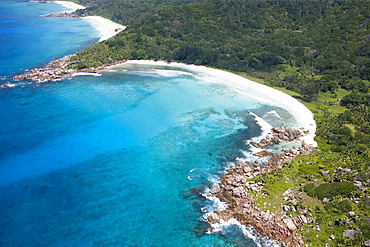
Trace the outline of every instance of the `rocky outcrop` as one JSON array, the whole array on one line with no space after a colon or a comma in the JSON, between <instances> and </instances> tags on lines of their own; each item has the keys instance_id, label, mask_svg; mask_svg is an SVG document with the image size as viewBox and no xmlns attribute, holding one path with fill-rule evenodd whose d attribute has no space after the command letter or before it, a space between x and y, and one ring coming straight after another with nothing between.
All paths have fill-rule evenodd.
<instances>
[{"instance_id":1,"label":"rocky outcrop","mask_svg":"<svg viewBox=\"0 0 370 247\"><path fill-rule=\"evenodd\" d=\"M72 12L72 13L67 12L64 12L60 13L50 13L45 15L41 15L38 17L72 17L76 18L79 17L83 17L87 16L87 14L79 15L76 13Z\"/></svg>"},{"instance_id":2,"label":"rocky outcrop","mask_svg":"<svg viewBox=\"0 0 370 247\"><path fill-rule=\"evenodd\" d=\"M267 236L283 243L287 246L299 247L304 245L298 232L302 225L312 222L312 219L302 215L293 218L287 217L283 218L267 210L262 210L257 207L253 199L247 192L252 191L259 192L264 184L261 182L247 182L247 180L276 169L281 169L287 161L291 161L297 154L308 154L315 149L310 145L303 145L299 150L288 150L283 153L278 155L270 153L271 157L268 161L266 166L262 166L256 163L250 164L243 162L236 162L235 165L227 170L225 175L222 176L219 184L210 190L211 194L206 196L215 196L228 204L226 208L216 210L209 214L206 220L211 223L217 223L235 218L242 224L247 225L251 225L262 235ZM279 127L272 131L286 136L289 140L298 138L303 134L298 131L283 127ZM290 190L285 193L288 201L295 200L290 197Z\"/></svg>"},{"instance_id":3,"label":"rocky outcrop","mask_svg":"<svg viewBox=\"0 0 370 247\"><path fill-rule=\"evenodd\" d=\"M301 132L292 128L281 126L282 127L278 127L272 128L272 131L275 137L276 137L283 140L287 140L291 141L297 139L302 136L303 136ZM307 132L303 133L305 134L305 135L309 133Z\"/></svg>"},{"instance_id":4,"label":"rocky outcrop","mask_svg":"<svg viewBox=\"0 0 370 247\"><path fill-rule=\"evenodd\" d=\"M39 82L43 82L60 80L66 77L69 77L77 73L95 73L97 74L103 71L106 67L111 66L117 64L126 62L128 60L122 60L114 62L115 63L104 64L98 67L94 68L72 69L68 69L68 65L69 66L74 63L69 62L71 57L75 56L75 54L71 54L73 55L68 55L60 59L54 60L49 63L43 68L35 68L30 70L26 70L26 73L13 77L12 80L17 81L26 80L30 80Z\"/></svg>"},{"instance_id":5,"label":"rocky outcrop","mask_svg":"<svg viewBox=\"0 0 370 247\"><path fill-rule=\"evenodd\" d=\"M267 150L264 150L253 154L254 156L261 157L272 156L272 152L271 152Z\"/></svg>"},{"instance_id":6,"label":"rocky outcrop","mask_svg":"<svg viewBox=\"0 0 370 247\"><path fill-rule=\"evenodd\" d=\"M358 233L361 233L354 230L344 230L342 236L348 238L354 239L356 237Z\"/></svg>"},{"instance_id":7,"label":"rocky outcrop","mask_svg":"<svg viewBox=\"0 0 370 247\"><path fill-rule=\"evenodd\" d=\"M263 139L259 142L256 142L250 141L249 144L257 148L262 149L266 148L267 146L271 146L275 144L279 144L281 140L288 141L292 141L300 138L310 133L308 132L310 131L304 131L302 132L289 127L279 126L281 127L275 127L271 129L271 133L270 133ZM255 156L260 157L264 157L273 156L273 155L270 151L266 150L263 150L253 154ZM306 147L300 149L299 152L301 154L308 154L314 150L314 146L304 146Z\"/></svg>"}]
</instances>

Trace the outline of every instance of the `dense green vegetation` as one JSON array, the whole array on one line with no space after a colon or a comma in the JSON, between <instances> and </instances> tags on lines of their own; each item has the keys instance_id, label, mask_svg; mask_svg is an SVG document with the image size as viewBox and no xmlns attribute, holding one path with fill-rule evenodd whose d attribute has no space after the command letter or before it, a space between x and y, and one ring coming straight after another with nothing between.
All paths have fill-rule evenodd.
<instances>
[{"instance_id":1,"label":"dense green vegetation","mask_svg":"<svg viewBox=\"0 0 370 247\"><path fill-rule=\"evenodd\" d=\"M304 101L307 107L314 112L317 124L317 140L319 147L316 152L307 156L300 156L282 170L256 178L267 183L263 190L271 196L258 199L260 203L270 203L277 206L269 209L275 212L282 202L283 192L290 187L302 193L304 200L296 206L296 213L314 217L316 221L302 230L305 242L313 246L324 246L326 242L333 246L358 246L370 238L370 200L368 190L370 179L370 96L369 92L370 62L370 1L328 0L309 1L305 0L209 0L178 6L166 7L160 5L153 7L156 1L141 1L131 3L138 13L120 23L134 23L113 38L82 51L73 59L78 62L72 65L79 68L93 67L123 59L147 59L173 61L204 65L228 70L261 79L266 84L280 89ZM130 1L110 1L105 5L101 4L93 10L114 20L122 20L125 18L116 14L123 10ZM354 230L359 233L353 238L342 237L343 230ZM321 227L321 231L313 230L317 223ZM165 4L176 5L180 2L173 1ZM145 2L147 7L140 9Z\"/></svg>"},{"instance_id":2,"label":"dense green vegetation","mask_svg":"<svg viewBox=\"0 0 370 247\"><path fill-rule=\"evenodd\" d=\"M369 85L368 80L370 73L370 60L369 53L370 35L367 30L370 11L370 1L292 1L278 0L270 1L260 0L256 1L206 0L206 1L168 8L146 13L136 19L136 23L112 39L94 46L80 53L80 58L88 59L78 65L82 67L94 66L126 58L133 59L147 59L164 60L206 65L236 71L244 71L270 80L272 84L298 92L306 100L313 100L320 91L334 91L339 87L359 93L367 93ZM262 71L271 73L258 73Z\"/></svg>"},{"instance_id":3,"label":"dense green vegetation","mask_svg":"<svg viewBox=\"0 0 370 247\"><path fill-rule=\"evenodd\" d=\"M161 9L165 7L180 5L189 3L194 2L201 1L199 0L78 0L78 3L82 4L87 7L86 9L77 11L77 13L81 14L96 15L102 16L124 25L130 25L134 23L141 18L146 18L146 16L155 14L157 10Z\"/></svg>"}]
</instances>

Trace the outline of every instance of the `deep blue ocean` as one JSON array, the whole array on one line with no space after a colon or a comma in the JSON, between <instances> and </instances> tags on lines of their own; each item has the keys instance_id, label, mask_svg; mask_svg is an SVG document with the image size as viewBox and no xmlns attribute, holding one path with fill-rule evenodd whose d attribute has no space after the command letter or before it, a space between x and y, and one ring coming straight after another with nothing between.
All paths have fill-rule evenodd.
<instances>
[{"instance_id":1,"label":"deep blue ocean","mask_svg":"<svg viewBox=\"0 0 370 247\"><path fill-rule=\"evenodd\" d=\"M251 111L275 127L283 123L294 125L295 121L287 111L275 106L264 105L253 99L247 98L217 79L211 80L191 70L161 66L125 64L96 76L78 76L58 82L25 84L0 89L0 246L202 246L245 246L250 247L259 245L245 234L239 226L232 225L217 234L204 234L209 226L203 220L202 208L212 208L212 203L199 195L215 181L237 156L244 158L249 148L245 141L261 135L262 130ZM86 21L73 18L40 18L39 15L67 10L60 5L53 3L33 3L22 1L0 1L0 83L9 83L10 76L18 74L27 69L43 65L49 61L77 51L97 42L99 33Z\"/></svg>"}]
</instances>

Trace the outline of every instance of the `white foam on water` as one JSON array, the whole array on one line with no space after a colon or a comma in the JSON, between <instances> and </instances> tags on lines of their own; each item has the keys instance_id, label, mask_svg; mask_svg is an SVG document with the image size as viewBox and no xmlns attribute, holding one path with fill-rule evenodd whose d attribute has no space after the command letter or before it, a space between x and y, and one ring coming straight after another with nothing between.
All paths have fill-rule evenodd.
<instances>
[{"instance_id":1,"label":"white foam on water","mask_svg":"<svg viewBox=\"0 0 370 247\"><path fill-rule=\"evenodd\" d=\"M102 76L102 74L96 73L83 72L80 72L73 74L72 77L77 76Z\"/></svg>"},{"instance_id":2,"label":"white foam on water","mask_svg":"<svg viewBox=\"0 0 370 247\"><path fill-rule=\"evenodd\" d=\"M130 74L141 75L164 77L168 77L187 76L194 76L191 73L182 71L174 70L167 70L155 69L152 69L148 70L116 70L114 71L119 71L126 72ZM112 71L114 70L110 70L108 71Z\"/></svg>"},{"instance_id":3,"label":"white foam on water","mask_svg":"<svg viewBox=\"0 0 370 247\"><path fill-rule=\"evenodd\" d=\"M277 110L272 110L268 112L262 117L264 118L270 116L276 117L280 119L282 119L282 117L275 111Z\"/></svg>"},{"instance_id":4,"label":"white foam on water","mask_svg":"<svg viewBox=\"0 0 370 247\"><path fill-rule=\"evenodd\" d=\"M266 162L268 161L269 157L258 157L253 155L253 154L261 151L265 149L263 149L256 147L248 143L253 142L259 143L257 142L259 142L263 139L270 133L271 133L272 126L263 119L257 115L252 112L248 112L255 117L256 123L260 126L262 131L260 135L249 140L246 144L249 144L249 151L243 150L241 150L241 154L242 153L244 157L238 157L237 160L250 163L248 162L257 162L261 163Z\"/></svg>"},{"instance_id":5,"label":"white foam on water","mask_svg":"<svg viewBox=\"0 0 370 247\"><path fill-rule=\"evenodd\" d=\"M5 83L7 84L2 84L1 87L5 88L9 87L7 88L11 87L9 88L15 87L20 84Z\"/></svg>"},{"instance_id":6,"label":"white foam on water","mask_svg":"<svg viewBox=\"0 0 370 247\"><path fill-rule=\"evenodd\" d=\"M271 133L272 126L262 118L252 112L249 113L254 116L256 120L256 122L261 128L262 132L260 136L258 137L253 138L252 140L258 142L262 140L264 138L270 133Z\"/></svg>"},{"instance_id":7,"label":"white foam on water","mask_svg":"<svg viewBox=\"0 0 370 247\"><path fill-rule=\"evenodd\" d=\"M188 180L193 180L195 178L199 178L204 179L209 177L210 175L210 173L206 171L209 171L210 169L211 168L203 169L198 168L194 168L189 171Z\"/></svg>"},{"instance_id":8,"label":"white foam on water","mask_svg":"<svg viewBox=\"0 0 370 247\"><path fill-rule=\"evenodd\" d=\"M237 219L233 218L227 221L223 221L222 219L220 223L216 223L212 224L211 223L213 231L208 233L209 234L214 233L221 232L228 228L232 226L236 226L240 228L244 236L248 238L253 240L258 247L281 247L282 245L275 240L267 238L268 237L262 237L255 234L257 232L251 226L247 227L248 226L242 225Z\"/></svg>"}]
</instances>

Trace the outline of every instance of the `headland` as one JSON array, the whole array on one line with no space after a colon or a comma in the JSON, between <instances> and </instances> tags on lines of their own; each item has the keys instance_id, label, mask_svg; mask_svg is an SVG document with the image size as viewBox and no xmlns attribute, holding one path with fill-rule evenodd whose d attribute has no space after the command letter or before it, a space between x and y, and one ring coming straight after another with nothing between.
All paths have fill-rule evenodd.
<instances>
[{"instance_id":1,"label":"headland","mask_svg":"<svg viewBox=\"0 0 370 247\"><path fill-rule=\"evenodd\" d=\"M105 64L96 68L72 69L68 69L67 67L72 64L68 62L70 58L74 56L74 54L67 55L62 58L51 61L45 66L41 68L34 68L30 70L25 70L26 73L13 77L12 80L15 81L30 80L38 82L47 82L60 80L66 77L69 77L77 73L99 73L107 67L116 64L125 62L126 60L117 61L112 64ZM89 22L95 29L99 31L99 42L109 39L126 28L126 27L105 18L98 16L87 16L85 15L81 16L74 13L76 10L85 8L84 6L71 2L64 1L42 0L34 0L30 2L53 2L62 5L71 10L60 13L50 13L39 17L69 17L82 18ZM3 84L2 87L8 87L7 84Z\"/></svg>"}]
</instances>

